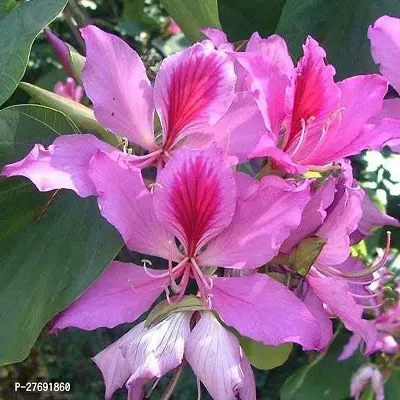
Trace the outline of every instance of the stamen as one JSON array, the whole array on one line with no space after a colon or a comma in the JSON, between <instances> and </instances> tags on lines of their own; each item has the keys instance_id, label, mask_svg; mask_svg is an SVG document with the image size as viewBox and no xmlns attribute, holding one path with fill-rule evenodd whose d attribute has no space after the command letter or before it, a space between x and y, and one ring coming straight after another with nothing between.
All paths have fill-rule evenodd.
<instances>
[{"instance_id":1,"label":"stamen","mask_svg":"<svg viewBox=\"0 0 400 400\"><path fill-rule=\"evenodd\" d=\"M299 140L295 148L290 154L292 156L294 156L300 149L304 143L306 139L307 133L307 126L306 122L302 117L301 120L302 129Z\"/></svg>"},{"instance_id":2,"label":"stamen","mask_svg":"<svg viewBox=\"0 0 400 400\"><path fill-rule=\"evenodd\" d=\"M390 303L394 300L393 299L384 299L383 301L376 305L366 306L367 305L363 305L361 306L365 309L373 309L371 310L377 309L388 303Z\"/></svg>"},{"instance_id":3,"label":"stamen","mask_svg":"<svg viewBox=\"0 0 400 400\"><path fill-rule=\"evenodd\" d=\"M145 395L145 398L148 399L150 398L154 390L160 381L161 380L161 376L160 378L157 378L151 387L147 392Z\"/></svg>"},{"instance_id":4,"label":"stamen","mask_svg":"<svg viewBox=\"0 0 400 400\"><path fill-rule=\"evenodd\" d=\"M201 280L202 283L207 290L212 290L213 286L213 283L211 278L209 277L205 277L203 273L197 263L194 258L191 258L190 260L197 274Z\"/></svg>"},{"instance_id":5,"label":"stamen","mask_svg":"<svg viewBox=\"0 0 400 400\"><path fill-rule=\"evenodd\" d=\"M175 304L174 303L171 299L170 296L170 292L168 286L165 286L164 289L166 297L167 302L171 305Z\"/></svg>"},{"instance_id":6,"label":"stamen","mask_svg":"<svg viewBox=\"0 0 400 400\"><path fill-rule=\"evenodd\" d=\"M207 304L207 308L210 310L212 310L213 306L212 308L212 299L213 295L212 294L208 294L206 298Z\"/></svg>"},{"instance_id":7,"label":"stamen","mask_svg":"<svg viewBox=\"0 0 400 400\"><path fill-rule=\"evenodd\" d=\"M324 270L329 273L333 275L339 276L345 278L361 278L371 274L377 271L385 265L388 257L390 253L391 233L390 231L387 231L387 238L386 247L383 255L380 261L367 268L360 271L350 272L346 272L338 270L332 267L327 266L323 266L322 270Z\"/></svg>"}]
</instances>

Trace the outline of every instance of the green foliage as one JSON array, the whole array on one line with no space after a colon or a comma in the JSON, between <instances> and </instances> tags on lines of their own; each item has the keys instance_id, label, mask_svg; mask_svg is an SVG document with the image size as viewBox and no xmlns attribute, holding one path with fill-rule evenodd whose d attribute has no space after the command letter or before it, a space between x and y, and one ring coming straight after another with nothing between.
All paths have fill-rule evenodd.
<instances>
[{"instance_id":1,"label":"green foliage","mask_svg":"<svg viewBox=\"0 0 400 400\"><path fill-rule=\"evenodd\" d=\"M335 66L338 80L352 75L378 71L374 63L370 54L370 45L367 35L368 27L379 17L386 14L394 16L400 16L400 2L396 0L380 0L379 2L371 0L353 0L344 2L340 0L287 0L282 12L277 29L278 33L283 35L288 42L292 53L297 59L301 54L301 47L307 35L311 35L320 42L327 52L329 62Z\"/></svg>"},{"instance_id":2,"label":"green foliage","mask_svg":"<svg viewBox=\"0 0 400 400\"><path fill-rule=\"evenodd\" d=\"M46 26L60 13L67 3L67 0L47 0L24 2L20 2L16 5L12 2L3 0L0 6L0 17L4 17L0 22L0 38L8 38L1 41L0 52L0 104L4 103L15 90L25 71L31 47L35 38L42 29ZM10 11L6 16L5 11Z\"/></svg>"},{"instance_id":3,"label":"green foliage","mask_svg":"<svg viewBox=\"0 0 400 400\"><path fill-rule=\"evenodd\" d=\"M264 370L270 370L275 368L283 364L288 358L293 348L293 344L289 343L278 346L268 346L241 335L240 339L240 343L250 362L254 366L259 369Z\"/></svg>"},{"instance_id":4,"label":"green foliage","mask_svg":"<svg viewBox=\"0 0 400 400\"><path fill-rule=\"evenodd\" d=\"M337 334L326 355L322 353L318 354L309 363L298 370L287 379L281 390L281 400L307 400L311 399L332 400L340 400L349 397L349 392L351 377L360 366L367 361L366 357L360 353L356 353L354 356L347 360L339 362L337 359L348 339L348 335L340 331Z\"/></svg>"},{"instance_id":5,"label":"green foliage","mask_svg":"<svg viewBox=\"0 0 400 400\"><path fill-rule=\"evenodd\" d=\"M286 0L245 0L218 0L218 6L220 15L221 25L231 41L247 40L253 32L258 31L261 36L266 36L274 33L278 24L281 13Z\"/></svg>"},{"instance_id":6,"label":"green foliage","mask_svg":"<svg viewBox=\"0 0 400 400\"><path fill-rule=\"evenodd\" d=\"M53 203L48 203L49 196L38 192L25 180L14 178L0 181L0 219L2 223L0 238L1 257L0 262L0 289L2 304L0 311L0 364L14 363L25 358L40 332L50 319L74 300L103 270L111 261L122 246L121 239L114 229L101 218L95 199L79 199L71 192L63 192L55 197L51 196ZM35 142L50 143L58 134L74 132L75 126L58 111L32 105L11 107L0 112L1 164L17 159L25 155Z\"/></svg>"},{"instance_id":7,"label":"green foliage","mask_svg":"<svg viewBox=\"0 0 400 400\"><path fill-rule=\"evenodd\" d=\"M112 144L118 144L118 140L116 136L109 132L98 123L94 115L93 110L81 104L31 84L23 82L18 86L25 91L41 104L53 108L62 112L72 120L80 129L94 133L104 140Z\"/></svg>"},{"instance_id":8,"label":"green foliage","mask_svg":"<svg viewBox=\"0 0 400 400\"><path fill-rule=\"evenodd\" d=\"M200 1L196 0L163 0L162 3L168 12L181 28L188 38L193 42L203 39L203 36L200 31L203 28L211 27L220 28L218 12L217 0L204 0Z\"/></svg>"}]
</instances>

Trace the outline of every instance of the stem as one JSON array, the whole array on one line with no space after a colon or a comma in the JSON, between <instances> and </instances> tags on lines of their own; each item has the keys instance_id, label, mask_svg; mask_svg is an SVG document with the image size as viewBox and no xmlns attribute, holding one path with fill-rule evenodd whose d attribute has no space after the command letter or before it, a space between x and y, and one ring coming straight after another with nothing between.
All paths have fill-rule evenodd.
<instances>
[{"instance_id":1,"label":"stem","mask_svg":"<svg viewBox=\"0 0 400 400\"><path fill-rule=\"evenodd\" d=\"M176 369L173 377L168 386L166 390L162 395L160 400L169 400L171 397L181 377L183 370L184 364L182 361L182 364Z\"/></svg>"}]
</instances>

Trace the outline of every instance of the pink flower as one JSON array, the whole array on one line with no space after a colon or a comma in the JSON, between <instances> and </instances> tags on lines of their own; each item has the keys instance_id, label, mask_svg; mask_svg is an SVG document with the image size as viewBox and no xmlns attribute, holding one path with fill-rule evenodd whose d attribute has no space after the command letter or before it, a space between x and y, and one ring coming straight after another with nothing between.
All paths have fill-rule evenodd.
<instances>
[{"instance_id":1,"label":"pink flower","mask_svg":"<svg viewBox=\"0 0 400 400\"><path fill-rule=\"evenodd\" d=\"M215 141L237 159L243 158L243 146L240 141L240 136L246 128L256 132L256 138L244 145L245 149L254 145L263 127L262 117L258 113L256 103L250 94L233 92L236 79L232 63L224 52L216 51L209 45L198 43L165 59L158 74L153 89L147 77L145 68L137 53L118 37L108 34L93 26L89 26L81 30L86 43L87 55L82 77L86 93L92 102L96 118L106 128L126 138L123 152L89 135L69 135L57 138L47 150L42 145L36 145L29 155L19 162L6 166L2 172L6 176L22 175L32 180L40 190L66 188L74 190L81 196L93 195L94 186L88 176L88 163L97 150L106 151L116 159L124 159L140 168L152 165L162 166L171 156L174 150L184 145L196 148L205 147ZM142 147L148 154L141 156L132 155L129 143ZM154 132L154 113L155 109L161 122L161 132ZM242 114L237 111L244 106ZM225 120L220 119L228 112ZM158 138L162 132L162 142Z\"/></svg>"},{"instance_id":2,"label":"pink flower","mask_svg":"<svg viewBox=\"0 0 400 400\"><path fill-rule=\"evenodd\" d=\"M248 360L240 346L237 338L222 326L211 312L204 311L200 313L175 313L160 323L150 328L146 328L144 322L137 325L117 341L95 356L94 360L102 372L106 387L106 399L110 399L115 390L126 384L129 399L139 399L143 398L144 385L153 378L159 378L169 371L180 367L184 359L188 361L198 379L203 383L212 397L217 400L234 399L239 395L241 400L252 400L256 398L254 376Z\"/></svg>"},{"instance_id":3,"label":"pink flower","mask_svg":"<svg viewBox=\"0 0 400 400\"><path fill-rule=\"evenodd\" d=\"M375 394L377 400L384 400L384 382L383 377L381 373L375 366L371 365L365 365L358 370L356 374L352 377L351 386L350 393L351 391L351 396L355 397L355 400L360 400L362 392L368 383L371 382L372 388Z\"/></svg>"},{"instance_id":4,"label":"pink flower","mask_svg":"<svg viewBox=\"0 0 400 400\"><path fill-rule=\"evenodd\" d=\"M297 289L298 294L303 300L315 317L320 321L322 332L321 347L328 346L333 333L330 318L333 314L341 319L347 329L356 333L367 343L366 352L371 353L374 349L378 335L375 325L363 318L364 310L369 308L375 295L367 288L373 279L372 273L384 265L387 255L377 264L367 268L357 259L350 256L350 237L357 228L362 216L362 210L361 205L364 194L362 190L353 180L350 169L346 168L339 179L329 178L315 190L310 201L304 209L300 224L283 244L280 251L285 254L290 253L301 240L310 237L319 237L325 240L325 244L320 254L305 277L306 282Z\"/></svg>"},{"instance_id":5,"label":"pink flower","mask_svg":"<svg viewBox=\"0 0 400 400\"><path fill-rule=\"evenodd\" d=\"M54 91L57 94L70 99L79 103L81 102L84 95L84 91L82 87L76 84L75 79L68 77L65 83L60 81L55 84Z\"/></svg>"},{"instance_id":6,"label":"pink flower","mask_svg":"<svg viewBox=\"0 0 400 400\"><path fill-rule=\"evenodd\" d=\"M181 33L182 31L176 22L171 18L170 21L168 28L168 32L172 35L175 35Z\"/></svg>"},{"instance_id":7,"label":"pink flower","mask_svg":"<svg viewBox=\"0 0 400 400\"><path fill-rule=\"evenodd\" d=\"M206 275L204 267L220 267L240 269L256 269L276 255L280 245L297 225L302 211L309 198L308 186L297 187L277 177L269 177L260 182L240 173L234 173L226 165L216 149L199 150L180 149L161 172L153 189L149 191L144 184L139 169L132 168L122 160L115 162L107 152L97 152L90 162L89 174L95 186L102 215L118 229L128 247L137 252L165 259L169 269L165 272L131 264L114 263L76 302L58 317L53 329L75 326L84 329L94 329L101 326L111 327L124 322L132 322L148 309L168 285L167 299L171 290L177 295L173 302L179 301L185 293L189 280L194 280L205 304L217 311L226 324L233 326L242 334L267 344L276 345L287 342L300 343L305 349L318 349L321 332L317 323L302 302L283 285L266 275L258 273L241 277L220 277ZM281 314L285 314L285 324L281 324Z\"/></svg>"},{"instance_id":8,"label":"pink flower","mask_svg":"<svg viewBox=\"0 0 400 400\"><path fill-rule=\"evenodd\" d=\"M387 89L387 81L379 75L370 75L356 76L335 84L334 77L335 71L333 67L325 64L325 52L314 39L308 37L304 46L304 55L294 68L284 40L276 35L262 40L256 33L252 35L245 52L236 54L235 59L248 73L249 85L258 98L258 103L267 128L253 152L251 157L271 157L275 166L292 173L302 173L310 169L318 169L345 157L358 153L364 149L379 149L390 141L400 137L400 121L392 119L372 120L380 112Z\"/></svg>"},{"instance_id":9,"label":"pink flower","mask_svg":"<svg viewBox=\"0 0 400 400\"><path fill-rule=\"evenodd\" d=\"M369 27L368 36L371 42L371 51L375 62L380 66L380 70L383 76L387 78L396 91L400 94L400 73L399 69L400 57L400 19L387 16L382 16L371 26ZM388 99L384 100L382 112L377 117L378 121L385 118L392 118L400 120L400 98ZM400 151L400 139L394 139L387 144L391 146L393 151Z\"/></svg>"}]
</instances>

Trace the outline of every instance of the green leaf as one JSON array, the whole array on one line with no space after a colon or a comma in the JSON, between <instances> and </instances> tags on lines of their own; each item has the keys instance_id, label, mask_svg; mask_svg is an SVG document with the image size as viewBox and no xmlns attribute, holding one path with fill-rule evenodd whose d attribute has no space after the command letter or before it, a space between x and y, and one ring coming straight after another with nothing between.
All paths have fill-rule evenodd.
<instances>
[{"instance_id":1,"label":"green leaf","mask_svg":"<svg viewBox=\"0 0 400 400\"><path fill-rule=\"evenodd\" d=\"M288 358L293 348L293 344L289 343L278 346L269 346L253 340L244 336L240 336L239 341L251 364L255 367L262 370L270 370L275 368L283 364Z\"/></svg>"},{"instance_id":2,"label":"green leaf","mask_svg":"<svg viewBox=\"0 0 400 400\"><path fill-rule=\"evenodd\" d=\"M385 399L388 400L396 400L400 399L400 370L393 370L391 375L387 382L385 384Z\"/></svg>"},{"instance_id":3,"label":"green leaf","mask_svg":"<svg viewBox=\"0 0 400 400\"><path fill-rule=\"evenodd\" d=\"M121 236L100 215L95 198L81 199L69 191L62 191L56 196L41 193L34 189L28 180L18 178L0 179L0 220L2 221L0 235L0 296L2 303L0 310L0 365L21 361L28 355L31 348L41 331L54 315L70 304L94 281L117 254L122 245ZM34 105L14 106L0 111L0 164L7 163L23 157L32 147L34 143L50 144L57 135L70 132L74 128L70 121L57 111ZM52 203L47 202L49 198L53 199Z\"/></svg>"},{"instance_id":4,"label":"green leaf","mask_svg":"<svg viewBox=\"0 0 400 400\"><path fill-rule=\"evenodd\" d=\"M250 36L253 32L258 31L261 36L267 36L275 32L282 10L286 0L268 0L268 3L264 0L218 0L218 5L221 24L229 39L233 42L243 40L248 40Z\"/></svg>"},{"instance_id":5,"label":"green leaf","mask_svg":"<svg viewBox=\"0 0 400 400\"><path fill-rule=\"evenodd\" d=\"M68 118L61 113L50 108L38 105L19 105L9 107L0 111L0 168L4 165L18 160L26 156L26 155L36 143L40 143L46 146L50 144L56 136L62 133L78 133L79 131L75 124Z\"/></svg>"},{"instance_id":6,"label":"green leaf","mask_svg":"<svg viewBox=\"0 0 400 400\"><path fill-rule=\"evenodd\" d=\"M55 109L60 111L71 119L80 129L94 133L98 135L102 139L113 145L118 145L118 137L108 131L99 124L95 118L93 110L81 104L31 84L22 81L19 86L23 90L25 91L41 104Z\"/></svg>"},{"instance_id":7,"label":"green leaf","mask_svg":"<svg viewBox=\"0 0 400 400\"><path fill-rule=\"evenodd\" d=\"M368 27L379 17L385 14L400 17L400 2L396 0L382 0L378 1L366 0L355 0L344 2L340 0L287 0L282 12L281 18L278 25L277 32L283 35L288 42L293 55L298 58L301 54L301 47L307 35L311 35L320 42L327 52L328 61L335 66L337 73L337 78L341 79L352 75L378 71L372 59L370 52L370 45L367 35Z\"/></svg>"},{"instance_id":8,"label":"green leaf","mask_svg":"<svg viewBox=\"0 0 400 400\"><path fill-rule=\"evenodd\" d=\"M361 365L367 362L367 358L359 352L347 360L339 362L337 359L347 342L349 337L348 332L343 332L341 329L336 332L334 340L329 349L327 354L320 353L307 365L301 368L288 378L281 389L280 394L281 400L307 400L312 399L339 400L347 398L349 394L350 383L352 375L356 372Z\"/></svg>"},{"instance_id":9,"label":"green leaf","mask_svg":"<svg viewBox=\"0 0 400 400\"><path fill-rule=\"evenodd\" d=\"M221 28L218 12L217 0L163 0L162 3L171 17L174 19L190 41L195 42L203 39L204 37L200 30L209 27Z\"/></svg>"},{"instance_id":10,"label":"green leaf","mask_svg":"<svg viewBox=\"0 0 400 400\"><path fill-rule=\"evenodd\" d=\"M0 36L2 40L0 48L0 104L4 103L11 95L15 90L25 71L33 41L42 29L50 23L62 11L68 0L41 0L39 1L19 2L16 6L11 2L6 2L2 8L11 11L0 21Z\"/></svg>"},{"instance_id":11,"label":"green leaf","mask_svg":"<svg viewBox=\"0 0 400 400\"><path fill-rule=\"evenodd\" d=\"M179 312L191 312L196 311L207 310L203 303L201 299L193 295L187 295L189 296L184 296L180 302L175 304L171 304L166 301L161 302L154 307L149 314L146 319L145 326L150 327L156 325L174 313Z\"/></svg>"}]
</instances>

